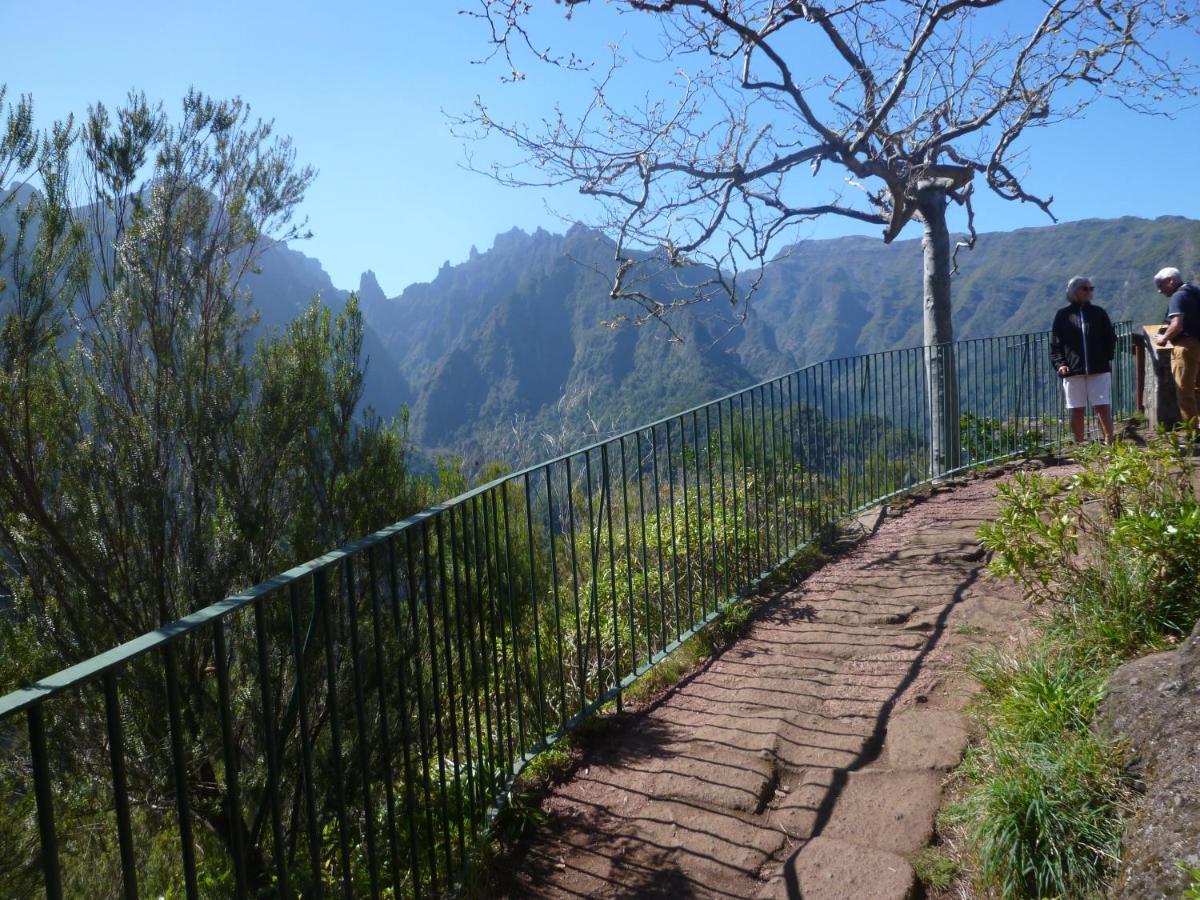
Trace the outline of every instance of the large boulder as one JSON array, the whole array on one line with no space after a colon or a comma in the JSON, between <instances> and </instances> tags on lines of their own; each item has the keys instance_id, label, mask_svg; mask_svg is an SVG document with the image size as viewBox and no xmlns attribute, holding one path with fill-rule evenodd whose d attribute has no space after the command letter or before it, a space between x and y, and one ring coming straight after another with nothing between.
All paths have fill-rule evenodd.
<instances>
[{"instance_id":1,"label":"large boulder","mask_svg":"<svg viewBox=\"0 0 1200 900\"><path fill-rule=\"evenodd\" d=\"M1145 791L1124 835L1120 871L1112 892L1113 897L1137 900L1180 897L1191 881L1176 863L1200 868L1200 623L1178 650L1151 655L1122 666L1113 677L1096 720L1098 729L1129 742L1131 772L1143 782Z\"/></svg>"}]
</instances>

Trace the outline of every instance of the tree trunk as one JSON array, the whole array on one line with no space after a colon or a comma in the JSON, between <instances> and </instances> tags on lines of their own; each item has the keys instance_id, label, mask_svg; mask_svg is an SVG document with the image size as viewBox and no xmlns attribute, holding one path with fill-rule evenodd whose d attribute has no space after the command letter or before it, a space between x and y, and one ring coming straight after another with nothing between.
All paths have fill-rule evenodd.
<instances>
[{"instance_id":1,"label":"tree trunk","mask_svg":"<svg viewBox=\"0 0 1200 900\"><path fill-rule=\"evenodd\" d=\"M951 315L950 282L950 242L946 219L946 188L941 185L921 186L918 192L918 205L925 227L923 240L924 262L923 300L926 377L930 417L930 451L931 475L936 480L961 466L960 410Z\"/></svg>"}]
</instances>

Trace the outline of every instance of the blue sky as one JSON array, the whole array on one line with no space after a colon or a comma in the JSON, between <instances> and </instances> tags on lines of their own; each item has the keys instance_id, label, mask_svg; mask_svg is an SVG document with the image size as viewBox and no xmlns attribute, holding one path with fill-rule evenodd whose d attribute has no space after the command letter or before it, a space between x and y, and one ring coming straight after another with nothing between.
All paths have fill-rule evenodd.
<instances>
[{"instance_id":1,"label":"blue sky","mask_svg":"<svg viewBox=\"0 0 1200 900\"><path fill-rule=\"evenodd\" d=\"M304 206L314 237L296 248L321 260L337 287L356 288L361 271L372 268L389 297L413 282L430 280L444 261L462 262L473 245L485 251L497 233L511 228L565 230L557 214L585 218L589 207L569 192L552 195L503 188L463 168L465 148L450 132L446 114L467 111L477 94L504 114L534 116L563 90L531 68L529 80L517 86L501 84L501 67L472 64L486 53L484 28L458 11L473 0L405 0L401 2L233 2L229 0L95 3L66 0L50 5L0 0L6 38L0 78L11 94L31 93L40 126L98 100L114 107L134 88L174 109L190 85L215 96L240 96L294 140L300 159L320 170ZM1059 220L1121 216L1196 215L1195 109L1182 113L1175 122L1138 117L1111 104L1093 108L1088 118L1038 133L1028 156L1033 191L1053 195ZM1036 207L979 198L976 224L981 232L1050 224ZM828 218L806 228L805 237L878 232L879 228ZM577 22L568 34L591 41L597 36ZM478 146L476 158L485 163L491 150ZM603 45L594 42L584 53L603 53ZM628 16L617 27L637 28ZM904 237L920 236L911 224Z\"/></svg>"}]
</instances>

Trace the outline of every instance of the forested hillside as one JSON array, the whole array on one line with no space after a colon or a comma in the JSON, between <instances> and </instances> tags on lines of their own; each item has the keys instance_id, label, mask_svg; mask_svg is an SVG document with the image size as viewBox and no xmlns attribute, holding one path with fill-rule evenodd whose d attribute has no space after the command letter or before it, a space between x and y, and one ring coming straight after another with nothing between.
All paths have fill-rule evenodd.
<instances>
[{"instance_id":1,"label":"forested hillside","mask_svg":"<svg viewBox=\"0 0 1200 900\"><path fill-rule=\"evenodd\" d=\"M608 434L642 420L685 407L745 386L756 379L720 339L724 327L707 316L691 316L680 323L682 341L670 341L668 331L656 325L607 327L604 321L626 310L607 298L607 280L597 273L612 261L609 244L596 233L577 227L565 236L514 231L499 236L490 252L472 255L463 265L444 267L432 283L412 286L394 300L364 301L365 314L382 336L408 382L414 386L413 435L420 444L474 449L521 460L555 454L593 434ZM671 296L672 286L662 279L653 288L663 296Z\"/></svg>"},{"instance_id":2,"label":"forested hillside","mask_svg":"<svg viewBox=\"0 0 1200 900\"><path fill-rule=\"evenodd\" d=\"M413 440L431 453L452 452L480 462L497 457L513 464L531 462L813 362L921 344L921 248L919 239L886 245L876 238L858 237L802 242L769 264L743 321L724 303L693 307L674 320L680 341L658 324L609 326L632 307L608 297L612 246L603 236L578 226L563 235L512 229L458 265L445 264L431 282L411 285L388 299L369 270L356 288L364 315L365 401L386 418L409 406ZM955 333L960 339L1045 330L1072 274L1087 274L1097 282L1097 301L1117 320L1153 321L1163 316L1165 302L1153 289L1151 275L1165 264L1179 266L1188 277L1200 272L1200 222L1180 218L1095 220L981 235L973 251L961 250L953 286ZM283 244L263 254L260 273L246 279L259 320L256 334L284 326L317 295L337 313L351 293L334 286L319 261ZM659 275L648 291L668 302L682 293L673 280Z\"/></svg>"},{"instance_id":3,"label":"forested hillside","mask_svg":"<svg viewBox=\"0 0 1200 900\"><path fill-rule=\"evenodd\" d=\"M1046 330L1056 308L1064 303L1063 291L1070 276L1089 275L1097 285L1096 301L1116 319L1155 321L1165 313L1165 301L1153 290L1152 275L1165 265L1178 266L1190 277L1200 269L1200 222L1172 216L1151 220L1128 217L1114 220L1091 220L981 235L974 250L958 252L959 273L953 283L955 333L958 339ZM921 248L919 239L886 244L874 239L856 237L797 244L769 266L754 311L783 354L780 364L800 366L826 358L921 344ZM754 367L755 353L767 359L753 330L747 330L740 353Z\"/></svg>"},{"instance_id":4,"label":"forested hillside","mask_svg":"<svg viewBox=\"0 0 1200 900\"><path fill-rule=\"evenodd\" d=\"M769 265L743 324L734 325L733 310L716 304L695 307L677 321L683 342L670 341L666 330L654 324L608 328L603 323L630 309L609 299L603 271L611 264L611 245L597 234L578 227L564 236L514 230L497 237L494 247L455 266L445 265L432 282L410 286L397 298L363 294L364 315L381 337L414 394L413 433L418 443L527 461L585 441L589 433L610 433L818 360L921 344L921 248L919 239L886 245L874 238L856 237L800 243ZM956 335L963 338L1046 330L1071 275L1089 274L1098 284L1097 300L1117 319L1154 320L1162 316L1165 302L1153 291L1152 274L1164 265L1177 265L1190 274L1200 268L1200 222L1166 217L1152 221L1140 219L1096 220L980 236L974 251L961 251L954 287ZM654 287L667 301L676 295L671 283L661 279Z\"/></svg>"}]
</instances>

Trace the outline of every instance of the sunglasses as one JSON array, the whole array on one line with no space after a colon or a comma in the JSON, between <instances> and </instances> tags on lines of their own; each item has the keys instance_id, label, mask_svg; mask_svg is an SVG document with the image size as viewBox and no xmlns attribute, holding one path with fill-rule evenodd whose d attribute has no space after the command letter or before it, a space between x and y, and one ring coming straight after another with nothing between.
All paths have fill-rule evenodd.
<instances>
[{"instance_id":1,"label":"sunglasses","mask_svg":"<svg viewBox=\"0 0 1200 900\"><path fill-rule=\"evenodd\" d=\"M1094 286L1088 285L1086 286L1081 286L1078 290L1082 291L1091 292L1095 290Z\"/></svg>"}]
</instances>

